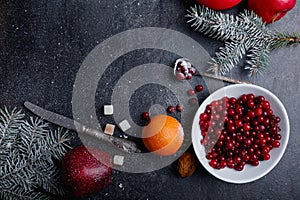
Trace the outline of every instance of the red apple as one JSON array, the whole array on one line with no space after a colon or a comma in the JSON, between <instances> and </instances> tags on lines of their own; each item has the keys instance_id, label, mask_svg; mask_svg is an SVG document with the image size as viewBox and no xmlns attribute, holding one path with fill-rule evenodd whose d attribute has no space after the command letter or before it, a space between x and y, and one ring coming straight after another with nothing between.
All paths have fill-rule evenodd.
<instances>
[{"instance_id":1,"label":"red apple","mask_svg":"<svg viewBox=\"0 0 300 200\"><path fill-rule=\"evenodd\" d=\"M197 2L211 9L218 10L223 10L233 7L242 1L240 0L197 0Z\"/></svg>"},{"instance_id":2,"label":"red apple","mask_svg":"<svg viewBox=\"0 0 300 200\"><path fill-rule=\"evenodd\" d=\"M63 157L62 162L62 176L64 183L69 190L76 196L82 196L86 194L96 193L107 187L112 181L111 175L112 171L111 165L109 166L107 165L111 163L111 158L108 154L97 149L90 147L80 146L71 150Z\"/></svg>"},{"instance_id":3,"label":"red apple","mask_svg":"<svg viewBox=\"0 0 300 200\"><path fill-rule=\"evenodd\" d=\"M262 20L268 24L278 20L282 18L285 14L295 6L296 2L296 0L248 0L248 10L252 10L262 18Z\"/></svg>"}]
</instances>

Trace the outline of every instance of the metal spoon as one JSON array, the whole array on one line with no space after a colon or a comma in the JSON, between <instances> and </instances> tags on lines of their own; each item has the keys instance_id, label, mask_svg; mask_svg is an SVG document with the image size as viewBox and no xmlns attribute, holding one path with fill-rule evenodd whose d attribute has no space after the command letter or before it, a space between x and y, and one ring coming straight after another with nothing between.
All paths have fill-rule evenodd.
<instances>
[{"instance_id":1,"label":"metal spoon","mask_svg":"<svg viewBox=\"0 0 300 200\"><path fill-rule=\"evenodd\" d=\"M189 59L185 58L180 58L176 60L174 67L174 77L175 75L177 79L182 80L187 80L191 79L192 76L201 76L211 78L218 80L223 81L230 83L241 84L253 84L253 83L245 81L238 80L222 76L206 73L201 73L194 68L193 67ZM187 69L188 70L192 70L191 73L189 71L184 71L188 73L179 72L178 69L178 65L181 61L182 65L186 67Z\"/></svg>"}]
</instances>

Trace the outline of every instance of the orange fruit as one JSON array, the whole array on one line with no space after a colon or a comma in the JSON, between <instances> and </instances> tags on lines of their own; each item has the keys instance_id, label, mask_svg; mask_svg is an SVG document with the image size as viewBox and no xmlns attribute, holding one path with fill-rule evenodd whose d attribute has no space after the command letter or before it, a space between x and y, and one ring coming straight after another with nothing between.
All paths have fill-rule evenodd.
<instances>
[{"instance_id":1,"label":"orange fruit","mask_svg":"<svg viewBox=\"0 0 300 200\"><path fill-rule=\"evenodd\" d=\"M174 118L167 115L159 115L152 117L149 124L143 128L142 133L142 139L145 146L148 150L158 155L167 156L171 155L177 152L183 143L184 135L183 129L180 123Z\"/></svg>"}]
</instances>

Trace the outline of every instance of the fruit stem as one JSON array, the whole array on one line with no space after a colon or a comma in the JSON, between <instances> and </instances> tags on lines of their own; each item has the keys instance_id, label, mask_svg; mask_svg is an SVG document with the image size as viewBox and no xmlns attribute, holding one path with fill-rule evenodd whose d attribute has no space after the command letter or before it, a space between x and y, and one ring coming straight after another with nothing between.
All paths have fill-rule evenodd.
<instances>
[{"instance_id":1,"label":"fruit stem","mask_svg":"<svg viewBox=\"0 0 300 200\"><path fill-rule=\"evenodd\" d=\"M217 80L224 81L229 83L242 84L253 84L253 83L245 81L238 80L222 76L210 74L208 73L200 73L198 74L205 77L212 78Z\"/></svg>"}]
</instances>

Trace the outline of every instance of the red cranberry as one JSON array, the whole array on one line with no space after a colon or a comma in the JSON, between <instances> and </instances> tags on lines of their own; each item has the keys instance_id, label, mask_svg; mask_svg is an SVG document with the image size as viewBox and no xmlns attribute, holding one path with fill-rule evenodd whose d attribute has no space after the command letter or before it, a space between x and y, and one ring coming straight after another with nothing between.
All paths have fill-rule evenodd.
<instances>
[{"instance_id":1,"label":"red cranberry","mask_svg":"<svg viewBox=\"0 0 300 200\"><path fill-rule=\"evenodd\" d=\"M248 101L247 100L247 96L248 95L244 94L239 98L244 102Z\"/></svg>"},{"instance_id":2,"label":"red cranberry","mask_svg":"<svg viewBox=\"0 0 300 200\"><path fill-rule=\"evenodd\" d=\"M191 98L190 100L189 98L189 103L190 105L194 105L198 102L197 98Z\"/></svg>"},{"instance_id":3,"label":"red cranberry","mask_svg":"<svg viewBox=\"0 0 300 200\"><path fill-rule=\"evenodd\" d=\"M264 153L266 154L263 154L263 159L265 160L269 160L270 159L270 155L268 153Z\"/></svg>"},{"instance_id":4,"label":"red cranberry","mask_svg":"<svg viewBox=\"0 0 300 200\"><path fill-rule=\"evenodd\" d=\"M230 159L227 159L226 163L228 168L234 168L235 164L234 165L233 159L229 158Z\"/></svg>"},{"instance_id":5,"label":"red cranberry","mask_svg":"<svg viewBox=\"0 0 300 200\"><path fill-rule=\"evenodd\" d=\"M270 121L267 117L266 118L265 117L262 123L262 124L266 126L269 125Z\"/></svg>"},{"instance_id":6,"label":"red cranberry","mask_svg":"<svg viewBox=\"0 0 300 200\"><path fill-rule=\"evenodd\" d=\"M203 90L203 86L201 85L197 85L195 89L196 89L197 92L201 92Z\"/></svg>"},{"instance_id":7,"label":"red cranberry","mask_svg":"<svg viewBox=\"0 0 300 200\"><path fill-rule=\"evenodd\" d=\"M235 164L237 164L242 161L241 157L237 156L234 156L233 160Z\"/></svg>"},{"instance_id":8,"label":"red cranberry","mask_svg":"<svg viewBox=\"0 0 300 200\"><path fill-rule=\"evenodd\" d=\"M250 157L248 154L245 154L243 157L243 161L247 161L245 162L249 161Z\"/></svg>"},{"instance_id":9,"label":"red cranberry","mask_svg":"<svg viewBox=\"0 0 300 200\"><path fill-rule=\"evenodd\" d=\"M220 164L220 168L224 168L228 165L227 164L225 160L221 160Z\"/></svg>"},{"instance_id":10,"label":"red cranberry","mask_svg":"<svg viewBox=\"0 0 300 200\"><path fill-rule=\"evenodd\" d=\"M196 73L196 69L192 67L192 68L189 69L189 73L193 75L197 74Z\"/></svg>"},{"instance_id":11,"label":"red cranberry","mask_svg":"<svg viewBox=\"0 0 300 200\"><path fill-rule=\"evenodd\" d=\"M250 108L254 108L255 106L254 101L252 100L248 100L247 102L247 106Z\"/></svg>"},{"instance_id":12,"label":"red cranberry","mask_svg":"<svg viewBox=\"0 0 300 200\"><path fill-rule=\"evenodd\" d=\"M204 121L202 120L207 120L208 116L206 113L202 113L201 115L200 113L200 120L201 120Z\"/></svg>"},{"instance_id":13,"label":"red cranberry","mask_svg":"<svg viewBox=\"0 0 300 200\"><path fill-rule=\"evenodd\" d=\"M249 159L250 161L254 161L258 159L256 154L253 153L249 155Z\"/></svg>"},{"instance_id":14,"label":"red cranberry","mask_svg":"<svg viewBox=\"0 0 300 200\"><path fill-rule=\"evenodd\" d=\"M270 109L270 103L269 102L265 100L266 101L261 102L262 107L265 109Z\"/></svg>"},{"instance_id":15,"label":"red cranberry","mask_svg":"<svg viewBox=\"0 0 300 200\"><path fill-rule=\"evenodd\" d=\"M270 152L270 148L266 146L264 146L261 151L263 154L266 154Z\"/></svg>"},{"instance_id":16,"label":"red cranberry","mask_svg":"<svg viewBox=\"0 0 300 200\"><path fill-rule=\"evenodd\" d=\"M213 159L213 155L211 153L207 153L209 154L206 154L206 158L209 160Z\"/></svg>"},{"instance_id":17,"label":"red cranberry","mask_svg":"<svg viewBox=\"0 0 300 200\"><path fill-rule=\"evenodd\" d=\"M282 120L281 119L280 117L276 117L275 120L276 123L278 123Z\"/></svg>"},{"instance_id":18,"label":"red cranberry","mask_svg":"<svg viewBox=\"0 0 300 200\"><path fill-rule=\"evenodd\" d=\"M258 96L257 98L258 102L261 102L265 101L265 97L261 96Z\"/></svg>"},{"instance_id":19,"label":"red cranberry","mask_svg":"<svg viewBox=\"0 0 300 200\"><path fill-rule=\"evenodd\" d=\"M232 97L229 99L229 103L233 105L236 104L237 100L236 98Z\"/></svg>"},{"instance_id":20,"label":"red cranberry","mask_svg":"<svg viewBox=\"0 0 300 200\"><path fill-rule=\"evenodd\" d=\"M275 140L281 140L281 135L280 134L276 134L274 137Z\"/></svg>"},{"instance_id":21,"label":"red cranberry","mask_svg":"<svg viewBox=\"0 0 300 200\"><path fill-rule=\"evenodd\" d=\"M234 148L234 146L232 142L227 142L226 147L228 148L226 149L233 150Z\"/></svg>"},{"instance_id":22,"label":"red cranberry","mask_svg":"<svg viewBox=\"0 0 300 200\"><path fill-rule=\"evenodd\" d=\"M183 110L183 106L181 105L177 105L176 108L177 111L180 112Z\"/></svg>"},{"instance_id":23,"label":"red cranberry","mask_svg":"<svg viewBox=\"0 0 300 200\"><path fill-rule=\"evenodd\" d=\"M216 159L212 159L209 163L210 166L214 168L217 166L218 162L218 160Z\"/></svg>"},{"instance_id":24,"label":"red cranberry","mask_svg":"<svg viewBox=\"0 0 300 200\"><path fill-rule=\"evenodd\" d=\"M256 116L258 116L262 115L263 111L261 108L256 108L254 112Z\"/></svg>"},{"instance_id":25,"label":"red cranberry","mask_svg":"<svg viewBox=\"0 0 300 200\"><path fill-rule=\"evenodd\" d=\"M237 106L235 110L236 114L241 115L243 114L242 108L239 106L238 107Z\"/></svg>"},{"instance_id":26,"label":"red cranberry","mask_svg":"<svg viewBox=\"0 0 300 200\"><path fill-rule=\"evenodd\" d=\"M280 142L276 140L276 141L273 142L272 145L275 149L276 148L280 147Z\"/></svg>"},{"instance_id":27,"label":"red cranberry","mask_svg":"<svg viewBox=\"0 0 300 200\"><path fill-rule=\"evenodd\" d=\"M234 132L235 130L235 126L233 124L229 124L227 128L228 131L230 132Z\"/></svg>"},{"instance_id":28,"label":"red cranberry","mask_svg":"<svg viewBox=\"0 0 300 200\"><path fill-rule=\"evenodd\" d=\"M273 111L271 109L267 109L266 111L268 116L272 116L273 115Z\"/></svg>"},{"instance_id":29,"label":"red cranberry","mask_svg":"<svg viewBox=\"0 0 300 200\"><path fill-rule=\"evenodd\" d=\"M182 73L177 73L176 76L177 79L181 81L185 79L185 75Z\"/></svg>"},{"instance_id":30,"label":"red cranberry","mask_svg":"<svg viewBox=\"0 0 300 200\"><path fill-rule=\"evenodd\" d=\"M253 160L255 161L251 161L251 164L254 166L258 166L259 165L259 161L257 160Z\"/></svg>"},{"instance_id":31,"label":"red cranberry","mask_svg":"<svg viewBox=\"0 0 300 200\"><path fill-rule=\"evenodd\" d=\"M258 133L257 136L257 137L261 139L265 137L264 136L262 133Z\"/></svg>"},{"instance_id":32,"label":"red cranberry","mask_svg":"<svg viewBox=\"0 0 300 200\"><path fill-rule=\"evenodd\" d=\"M150 116L149 112L143 112L142 114L142 118L147 120L148 118L149 120Z\"/></svg>"},{"instance_id":33,"label":"red cranberry","mask_svg":"<svg viewBox=\"0 0 300 200\"><path fill-rule=\"evenodd\" d=\"M247 131L251 130L251 127L249 123L245 123L243 127L245 131Z\"/></svg>"},{"instance_id":34,"label":"red cranberry","mask_svg":"<svg viewBox=\"0 0 300 200\"><path fill-rule=\"evenodd\" d=\"M229 109L228 111L228 115L232 116L235 115L235 110L233 109Z\"/></svg>"},{"instance_id":35,"label":"red cranberry","mask_svg":"<svg viewBox=\"0 0 300 200\"><path fill-rule=\"evenodd\" d=\"M167 108L167 112L172 113L174 113L176 109L174 106L170 106Z\"/></svg>"},{"instance_id":36,"label":"red cranberry","mask_svg":"<svg viewBox=\"0 0 300 200\"><path fill-rule=\"evenodd\" d=\"M188 89L188 94L191 96L195 95L195 90L191 89L189 91Z\"/></svg>"},{"instance_id":37,"label":"red cranberry","mask_svg":"<svg viewBox=\"0 0 300 200\"><path fill-rule=\"evenodd\" d=\"M264 117L262 116L258 116L257 119L258 122L262 123L264 121Z\"/></svg>"},{"instance_id":38,"label":"red cranberry","mask_svg":"<svg viewBox=\"0 0 300 200\"><path fill-rule=\"evenodd\" d=\"M243 165L239 163L240 164L238 164L233 168L238 171L242 171L244 169L244 165Z\"/></svg>"},{"instance_id":39,"label":"red cranberry","mask_svg":"<svg viewBox=\"0 0 300 200\"><path fill-rule=\"evenodd\" d=\"M236 120L235 122L235 126L238 128L242 127L243 125L243 124L242 120Z\"/></svg>"},{"instance_id":40,"label":"red cranberry","mask_svg":"<svg viewBox=\"0 0 300 200\"><path fill-rule=\"evenodd\" d=\"M248 146L250 146L252 142L251 141L249 138L247 138L244 140L244 144Z\"/></svg>"},{"instance_id":41,"label":"red cranberry","mask_svg":"<svg viewBox=\"0 0 300 200\"><path fill-rule=\"evenodd\" d=\"M260 140L260 144L263 145L265 145L267 141L266 140L265 138L261 138Z\"/></svg>"},{"instance_id":42,"label":"red cranberry","mask_svg":"<svg viewBox=\"0 0 300 200\"><path fill-rule=\"evenodd\" d=\"M189 73L184 77L188 80L192 79L192 74Z\"/></svg>"},{"instance_id":43,"label":"red cranberry","mask_svg":"<svg viewBox=\"0 0 300 200\"><path fill-rule=\"evenodd\" d=\"M255 115L254 111L250 110L249 110L247 114L248 117L253 118L255 117Z\"/></svg>"}]
</instances>

